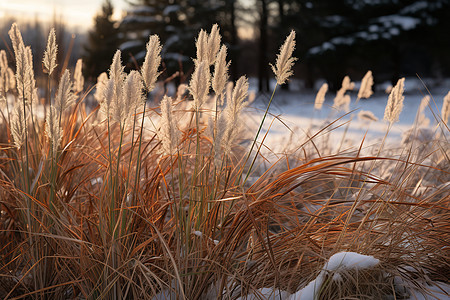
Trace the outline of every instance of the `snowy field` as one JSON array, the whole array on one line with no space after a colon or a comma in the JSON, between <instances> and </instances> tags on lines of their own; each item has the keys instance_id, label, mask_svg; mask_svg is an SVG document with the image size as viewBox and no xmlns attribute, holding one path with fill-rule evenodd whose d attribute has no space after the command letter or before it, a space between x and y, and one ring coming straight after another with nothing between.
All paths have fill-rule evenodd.
<instances>
[{"instance_id":1,"label":"snowy field","mask_svg":"<svg viewBox=\"0 0 450 300\"><path fill-rule=\"evenodd\" d=\"M355 90L348 92L352 99L349 112L338 110L333 107L333 100L336 94L329 91L326 95L324 105L320 111L314 110L315 93L311 91L287 91L278 89L272 102L270 110L270 116L266 120L264 130L268 130L270 125L270 131L265 141L265 145L275 153L284 152L286 143L291 140L292 142L304 140L306 134L315 134L323 127L341 117L341 119L328 128L335 128L331 137L335 146L339 147L345 131L344 145L358 146L366 133L365 147L378 144L382 141L388 128L388 123L383 118L388 96L384 91L387 83L379 85L379 89L368 99L362 99L356 104L358 82ZM404 135L414 124L418 108L423 97L429 94L419 80L411 78L405 80L404 106L398 122L393 125L386 138L386 146L398 146ZM439 118L444 96L450 89L450 80L446 80L430 89L432 99L424 112L429 121L427 128L433 131L437 130L435 118ZM255 100L247 110L248 114L247 125L255 132L269 101L271 94L262 94L257 96ZM377 117L379 121L360 121L356 115L361 111L370 111ZM350 126L346 126L348 121L351 121Z\"/></svg>"}]
</instances>

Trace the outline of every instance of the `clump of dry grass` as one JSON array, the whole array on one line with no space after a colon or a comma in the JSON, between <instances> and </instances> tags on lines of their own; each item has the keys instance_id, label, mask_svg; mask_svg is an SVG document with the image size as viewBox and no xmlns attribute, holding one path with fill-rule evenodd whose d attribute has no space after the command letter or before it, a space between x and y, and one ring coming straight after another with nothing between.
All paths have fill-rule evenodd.
<instances>
[{"instance_id":1,"label":"clump of dry grass","mask_svg":"<svg viewBox=\"0 0 450 300\"><path fill-rule=\"evenodd\" d=\"M120 60L120 50L115 54L108 77L105 73L98 78L96 97L100 105L87 115L80 104L85 100L79 88L74 88L67 70L58 70L52 59L56 50L51 31L44 66L48 72L50 89L50 75L62 74L45 123L33 114L34 79L22 71L30 68L29 48L24 45L17 26L13 25L11 32L16 58L17 87L1 91L15 100L15 107L0 125L5 133L0 139L0 297L6 298L152 299L167 296L177 299L239 298L267 287L293 293L304 287L317 276L325 262L333 253L351 251L374 256L381 264L372 270L342 272L340 281L329 281L320 292L320 299L404 297L397 281L412 282L426 293L425 280L446 282L449 276L447 245L449 238L449 147L444 135L433 135L429 146L416 150L414 141L403 151L393 153L381 146L369 154L357 146L344 152L334 152L319 145L317 136L334 134L330 126L321 129L302 142L298 152L264 170L252 184L247 178L257 175L255 166L262 160L258 136L268 111L268 107L250 147L241 143L238 127L248 93L248 83L245 77L240 78L233 89L225 86L227 75L226 48L221 47L218 26L213 26L210 35L202 30L197 40L198 54L189 90L195 106L191 109L182 95L186 87L181 88L176 100L165 96L160 106L148 108L143 96L154 88L159 72L161 46L156 36L151 36L142 72L132 71L126 74ZM275 69L278 84L284 83L291 74L294 33L290 33L282 48ZM227 99L225 109L217 102L213 113L204 104L211 100ZM401 88L396 86L390 100L400 99ZM0 79L5 77L9 67L2 62ZM203 123L202 114L215 119L210 125ZM388 120L393 123L396 109L389 109ZM351 85L349 79L343 83L344 93ZM211 76L215 97L210 98ZM188 122L176 122L186 114ZM214 64L214 77L209 71Z\"/></svg>"}]
</instances>

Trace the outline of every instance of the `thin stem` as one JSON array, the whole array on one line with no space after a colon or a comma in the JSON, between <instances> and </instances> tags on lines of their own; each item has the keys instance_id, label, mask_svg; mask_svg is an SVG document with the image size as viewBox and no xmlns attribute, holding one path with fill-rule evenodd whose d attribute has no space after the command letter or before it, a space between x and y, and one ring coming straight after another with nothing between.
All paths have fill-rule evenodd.
<instances>
[{"instance_id":1,"label":"thin stem","mask_svg":"<svg viewBox=\"0 0 450 300\"><path fill-rule=\"evenodd\" d=\"M257 140L257 139L262 128L266 117L268 113L271 103L274 97L275 92L278 86L278 82L275 86L263 117L259 127L256 135L253 141L252 145L244 162L243 166L245 166L247 162L250 157ZM256 154L248 170L245 178L243 183L244 185L249 176L255 162L257 158ZM239 182L242 176L243 168L242 171L240 175L239 176L238 180Z\"/></svg>"}]
</instances>

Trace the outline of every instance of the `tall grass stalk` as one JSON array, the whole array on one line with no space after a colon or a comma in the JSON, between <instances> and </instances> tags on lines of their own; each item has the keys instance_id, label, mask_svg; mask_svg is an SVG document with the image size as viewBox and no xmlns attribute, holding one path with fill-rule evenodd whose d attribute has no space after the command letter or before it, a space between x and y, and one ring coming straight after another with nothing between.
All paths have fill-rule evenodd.
<instances>
[{"instance_id":1,"label":"tall grass stalk","mask_svg":"<svg viewBox=\"0 0 450 300\"><path fill-rule=\"evenodd\" d=\"M424 126L429 142L422 142L417 121L400 148L392 148L389 138L395 122L388 118L387 130L381 143L370 146L365 135L359 143L340 151L334 143L337 128L354 125L343 118L351 112L319 127L310 127L304 136L296 135L298 143L292 139L274 163L262 149L277 153L266 142L276 118L270 124L264 135L260 136L278 87L292 76L294 32L288 36L273 67L277 82L257 130L247 140L248 132L239 130L240 114L247 102L247 80L242 76L233 87L225 84L228 65L217 26L213 26L210 33L203 31L197 40L199 47L188 96L177 95L175 103L166 96L158 107L137 104L136 100L143 100L142 90L158 101L158 93L148 94L157 84L161 45L157 36L150 37L145 61L140 73L133 71L126 75L117 51L109 72L99 77L95 97L101 105L86 115L84 102L90 90L84 91L79 71L77 92L73 93L68 70L57 80L51 71L42 83L49 90L46 109L51 116L44 120L29 115L41 108L20 84L32 78L23 76L18 88L8 91L8 98L15 98L15 109L0 128L0 298L9 299L165 299L231 299L274 296L275 291L285 298L299 291L320 274L317 296L322 299L385 298L405 299L413 295L414 290L427 294L429 285L447 281L449 255L445 252L449 235L448 134L444 113L439 114L430 105L437 128ZM371 269L358 271L337 269L325 272L327 259L342 251L374 256L377 263ZM24 49L17 28L12 27L13 47ZM78 99L76 105L69 111L60 99ZM47 55L45 70L52 70L51 55ZM47 53L54 53L55 46L50 36ZM391 98L402 99L402 95L396 87ZM57 86L54 99L50 90Z\"/></svg>"}]
</instances>

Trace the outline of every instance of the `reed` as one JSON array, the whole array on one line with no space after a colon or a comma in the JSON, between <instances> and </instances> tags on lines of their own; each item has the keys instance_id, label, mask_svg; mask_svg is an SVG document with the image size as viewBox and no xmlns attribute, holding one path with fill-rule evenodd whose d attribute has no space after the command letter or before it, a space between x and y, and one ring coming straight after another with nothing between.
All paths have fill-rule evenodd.
<instances>
[{"instance_id":1,"label":"reed","mask_svg":"<svg viewBox=\"0 0 450 300\"><path fill-rule=\"evenodd\" d=\"M13 86L4 52L0 50L0 96L14 100L14 108L5 112L0 127L0 297L4 299L240 299L267 298L276 294L283 299L292 299L315 278L322 284L316 293L320 299L381 298L405 299L417 291L425 295L431 293L430 283L448 282L449 199L448 94L440 115L435 112L435 122L443 132L432 132L426 144L418 142L419 130L397 150L383 142L369 148L363 141L342 151L333 146L330 138L344 122L341 117L314 129L278 161L270 163L260 149L267 147L259 137L275 95L275 88L256 132L249 132L241 125L248 103L248 80L244 75L234 83L227 83L229 64L217 24L208 33L202 29L198 37L195 68L188 86L182 84L175 98L164 95L159 106L145 102L146 94L153 90L158 80L162 47L157 36L150 36L145 61L139 71L124 72L120 50L114 56L109 72L99 76L94 97L100 104L88 113L83 104L86 94L79 66L73 84L68 70L62 70L54 60L58 49L54 30L50 31L43 66L48 76L47 90L56 89L55 97L48 100L46 119L39 119L32 108L38 105L30 48L23 43L18 26L14 24L10 32L16 60L16 82ZM376 263L366 270L327 268L329 257L344 251L373 256ZM291 32L282 46L273 68L278 85L286 82L292 74L295 33ZM401 111L404 79L400 79L389 97L385 118L392 127ZM370 76L366 75L359 98L369 97ZM345 98L346 91L354 87L347 76L338 97ZM315 108L320 109L327 88L324 84L317 97ZM360 112L360 119L378 122L371 112ZM50 86L52 76L59 84Z\"/></svg>"}]
</instances>

